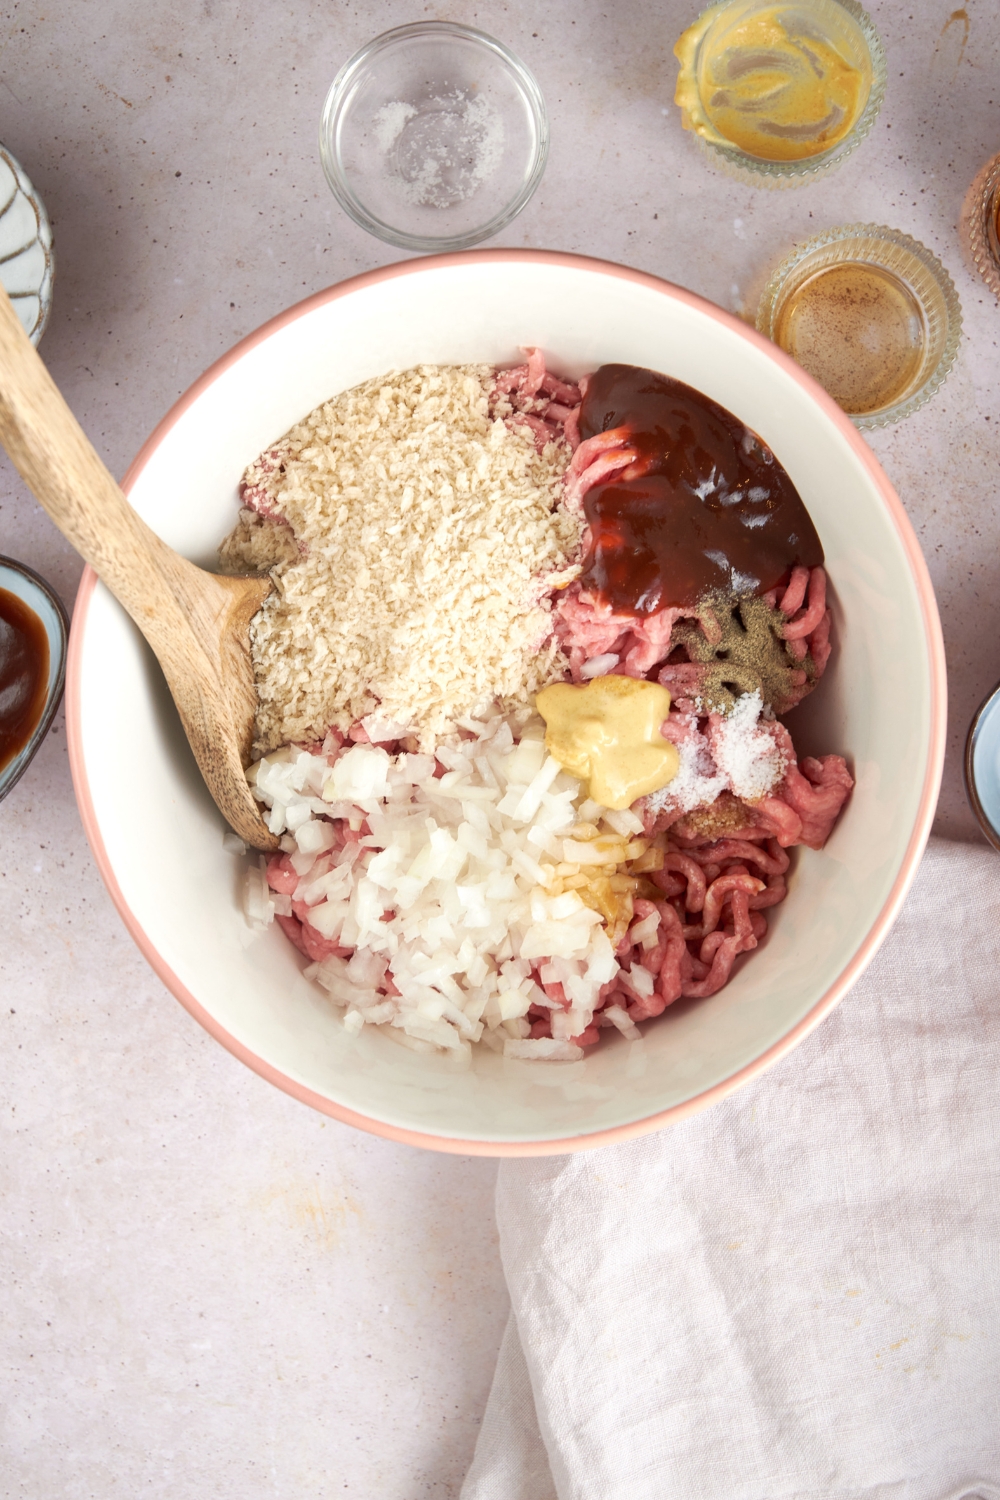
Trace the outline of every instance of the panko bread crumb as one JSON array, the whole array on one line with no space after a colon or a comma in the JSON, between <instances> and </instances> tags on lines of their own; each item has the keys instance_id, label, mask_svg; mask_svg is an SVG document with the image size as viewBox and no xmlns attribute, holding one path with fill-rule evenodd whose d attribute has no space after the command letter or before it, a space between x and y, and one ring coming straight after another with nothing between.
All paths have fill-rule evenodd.
<instances>
[{"instance_id":1,"label":"panko bread crumb","mask_svg":"<svg viewBox=\"0 0 1000 1500\"><path fill-rule=\"evenodd\" d=\"M567 664L552 633L547 589L575 575L582 521L557 505L570 452L564 444L548 443L540 454L529 431L511 429L488 414L491 366L423 366L367 382L321 405L246 470L243 502L266 517L290 523L298 548L294 557L287 548L271 570L277 587L251 625L251 641L259 698L255 753L323 736L330 724L344 729L371 713L407 726L427 749L460 718L494 699L522 702L547 683L565 677ZM223 549L230 567L242 551L238 527Z\"/></svg>"}]
</instances>

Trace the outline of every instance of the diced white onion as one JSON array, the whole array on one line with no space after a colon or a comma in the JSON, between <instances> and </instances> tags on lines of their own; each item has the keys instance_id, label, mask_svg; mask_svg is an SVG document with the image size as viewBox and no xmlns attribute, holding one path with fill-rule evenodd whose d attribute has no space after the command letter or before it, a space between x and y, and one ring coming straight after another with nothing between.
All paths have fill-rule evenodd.
<instances>
[{"instance_id":1,"label":"diced white onion","mask_svg":"<svg viewBox=\"0 0 1000 1500\"><path fill-rule=\"evenodd\" d=\"M619 663L619 656L611 653L605 653L592 658L584 662L580 672L581 677L586 680L605 675L613 670Z\"/></svg>"},{"instance_id":2,"label":"diced white onion","mask_svg":"<svg viewBox=\"0 0 1000 1500\"><path fill-rule=\"evenodd\" d=\"M641 998L648 998L654 993L655 985L654 979L648 970L638 964L634 964L630 972L623 972L621 979Z\"/></svg>"},{"instance_id":3,"label":"diced white onion","mask_svg":"<svg viewBox=\"0 0 1000 1500\"><path fill-rule=\"evenodd\" d=\"M625 1010L618 1006L614 1005L605 1007L602 1013L629 1041L636 1041L641 1039L641 1033L634 1023L629 1018Z\"/></svg>"},{"instance_id":4,"label":"diced white onion","mask_svg":"<svg viewBox=\"0 0 1000 1500\"><path fill-rule=\"evenodd\" d=\"M503 1051L505 1057L525 1059L543 1059L549 1061L576 1061L582 1059L584 1055L583 1049L575 1044L550 1038L535 1038L515 1039L511 1038L504 1042Z\"/></svg>"},{"instance_id":5,"label":"diced white onion","mask_svg":"<svg viewBox=\"0 0 1000 1500\"><path fill-rule=\"evenodd\" d=\"M645 951L657 946L660 921L659 912L655 911L648 916L633 925L630 930L629 935L632 942L640 944Z\"/></svg>"},{"instance_id":6,"label":"diced white onion","mask_svg":"<svg viewBox=\"0 0 1000 1500\"><path fill-rule=\"evenodd\" d=\"M606 823L618 833L625 837L643 833L643 824L641 818L630 809L614 810L601 808L600 813Z\"/></svg>"},{"instance_id":7,"label":"diced white onion","mask_svg":"<svg viewBox=\"0 0 1000 1500\"><path fill-rule=\"evenodd\" d=\"M299 882L291 896L270 893L262 865L251 869L245 898L248 921L262 926L296 908L316 937L352 954L346 959L333 954L306 969L343 1011L348 1032L375 1024L416 1050L441 1049L460 1062L476 1040L514 1057L577 1061L583 1051L568 1040L589 1027L602 989L620 969L602 919L573 888L560 893L555 867L571 857L576 866L613 866L623 860L630 840L643 849L641 821L630 813L611 813L583 797L583 785L547 754L538 718L517 741L505 716L493 708L428 754L390 755L377 743L347 745L330 766L327 757L290 748L259 761L249 778ZM530 1007L539 1005L550 1018L552 1038L531 1038ZM399 739L401 726L383 723L365 720L370 740ZM595 837L567 835L580 822L603 830Z\"/></svg>"},{"instance_id":8,"label":"diced white onion","mask_svg":"<svg viewBox=\"0 0 1000 1500\"><path fill-rule=\"evenodd\" d=\"M274 907L266 877L266 861L261 855L258 860L247 869L244 884L244 910L248 924L255 930L263 930L273 921Z\"/></svg>"}]
</instances>

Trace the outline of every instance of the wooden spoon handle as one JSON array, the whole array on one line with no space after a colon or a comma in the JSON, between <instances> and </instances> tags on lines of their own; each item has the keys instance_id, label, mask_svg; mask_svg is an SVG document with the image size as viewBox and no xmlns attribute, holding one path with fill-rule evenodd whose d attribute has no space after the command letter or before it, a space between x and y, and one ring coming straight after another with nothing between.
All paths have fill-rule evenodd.
<instances>
[{"instance_id":1,"label":"wooden spoon handle","mask_svg":"<svg viewBox=\"0 0 1000 1500\"><path fill-rule=\"evenodd\" d=\"M173 553L137 515L92 447L27 336L6 293L0 287L0 439L24 479L61 532L104 581L156 646L154 638L175 621L178 604L164 571L179 574L193 566Z\"/></svg>"},{"instance_id":2,"label":"wooden spoon handle","mask_svg":"<svg viewBox=\"0 0 1000 1500\"><path fill-rule=\"evenodd\" d=\"M28 339L5 292L0 287L0 440L33 493L65 536L127 609L159 659L202 774L219 808L242 837L260 849L273 849L278 841L264 825L242 771L249 757L256 698L247 634L250 620L272 587L268 579L215 577L173 552L136 514L95 452Z\"/></svg>"}]
</instances>

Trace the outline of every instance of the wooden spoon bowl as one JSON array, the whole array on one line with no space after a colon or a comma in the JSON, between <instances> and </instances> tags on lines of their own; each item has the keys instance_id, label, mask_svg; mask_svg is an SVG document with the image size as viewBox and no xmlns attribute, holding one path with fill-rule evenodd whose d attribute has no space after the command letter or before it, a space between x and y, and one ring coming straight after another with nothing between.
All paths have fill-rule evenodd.
<instances>
[{"instance_id":1,"label":"wooden spoon bowl","mask_svg":"<svg viewBox=\"0 0 1000 1500\"><path fill-rule=\"evenodd\" d=\"M217 576L204 571L171 550L137 515L89 442L29 340L6 294L0 289L0 440L27 484L51 519L126 609L150 645L161 666L204 780L229 825L251 846L270 852L279 841L267 828L244 775L250 756L257 697L249 646L249 623L273 588L269 578Z\"/></svg>"}]
</instances>

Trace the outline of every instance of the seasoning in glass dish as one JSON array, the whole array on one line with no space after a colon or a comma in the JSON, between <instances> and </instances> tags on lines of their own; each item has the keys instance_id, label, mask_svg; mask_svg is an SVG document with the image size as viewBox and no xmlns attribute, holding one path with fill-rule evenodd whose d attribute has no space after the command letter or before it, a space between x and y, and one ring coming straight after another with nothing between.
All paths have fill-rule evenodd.
<instances>
[{"instance_id":1,"label":"seasoning in glass dish","mask_svg":"<svg viewBox=\"0 0 1000 1500\"><path fill-rule=\"evenodd\" d=\"M7 765L29 740L41 716L45 703L49 656L46 632L40 619L20 598L4 589L0 589L0 769Z\"/></svg>"},{"instance_id":2,"label":"seasoning in glass dish","mask_svg":"<svg viewBox=\"0 0 1000 1500\"><path fill-rule=\"evenodd\" d=\"M750 0L727 0L709 7L680 38L673 49L681 64L675 97L685 127L723 170L761 186L783 187L808 181L842 161L867 136L879 111L885 87L885 52L869 16L852 0L789 0L767 5Z\"/></svg>"},{"instance_id":3,"label":"seasoning in glass dish","mask_svg":"<svg viewBox=\"0 0 1000 1500\"><path fill-rule=\"evenodd\" d=\"M533 75L503 43L473 28L449 22L421 22L389 31L371 41L343 66L330 89L321 119L320 150L324 173L340 205L363 229L397 246L418 251L445 251L465 248L499 233L526 205L543 175L548 149L548 121L543 99Z\"/></svg>"},{"instance_id":4,"label":"seasoning in glass dish","mask_svg":"<svg viewBox=\"0 0 1000 1500\"><path fill-rule=\"evenodd\" d=\"M995 296L1000 298L1000 155L996 155L981 171L974 182L962 216L965 235L976 268Z\"/></svg>"},{"instance_id":5,"label":"seasoning in glass dish","mask_svg":"<svg viewBox=\"0 0 1000 1500\"><path fill-rule=\"evenodd\" d=\"M813 375L861 429L893 423L920 407L939 387L955 362L961 331L961 310L952 280L940 262L921 243L897 231L868 223L835 228L807 241L778 267L763 290L755 325Z\"/></svg>"}]
</instances>

